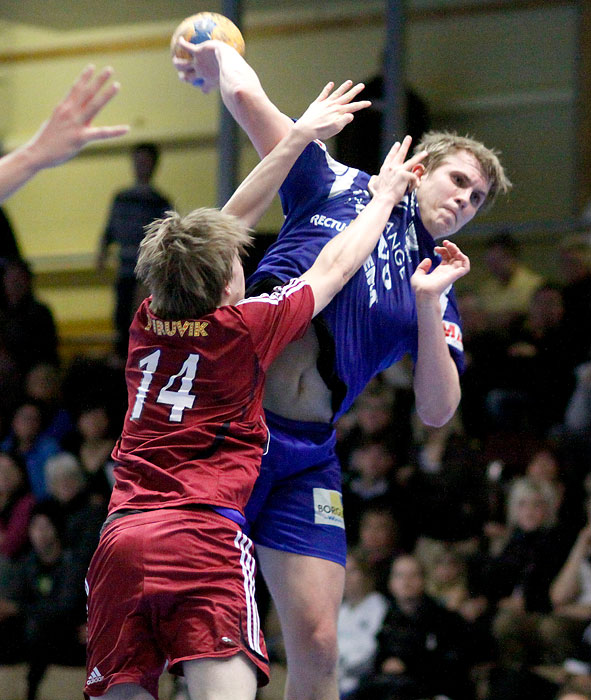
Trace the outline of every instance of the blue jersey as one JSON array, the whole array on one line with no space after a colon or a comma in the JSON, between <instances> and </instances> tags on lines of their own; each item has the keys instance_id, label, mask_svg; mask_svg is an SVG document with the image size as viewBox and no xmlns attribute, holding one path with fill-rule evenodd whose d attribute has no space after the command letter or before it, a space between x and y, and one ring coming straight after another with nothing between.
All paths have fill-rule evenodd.
<instances>
[{"instance_id":1,"label":"blue jersey","mask_svg":"<svg viewBox=\"0 0 591 700\"><path fill-rule=\"evenodd\" d=\"M331 341L331 367L342 387L338 402L333 405L334 419L345 412L373 376L399 360L408 352L416 362L418 343L417 317L414 293L411 288L410 278L421 260L429 256L437 266L439 261L432 238L421 222L415 193L405 197L395 208L378 244L363 266L324 310L320 316ZM279 192L286 217L277 240L268 250L248 284L253 286L270 276L283 282L300 275L310 268L325 243L348 225L372 198L368 190L369 174L339 163L332 159L322 144L316 142L309 145L295 164ZM459 314L451 286L441 297L442 321L450 351L461 373L463 369L463 349Z\"/></svg>"}]
</instances>

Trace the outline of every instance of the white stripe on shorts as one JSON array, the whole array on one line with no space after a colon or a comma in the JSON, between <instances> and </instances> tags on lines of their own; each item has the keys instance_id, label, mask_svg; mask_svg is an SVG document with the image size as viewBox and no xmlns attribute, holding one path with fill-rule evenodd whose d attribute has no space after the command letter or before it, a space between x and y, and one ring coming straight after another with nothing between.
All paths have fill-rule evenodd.
<instances>
[{"instance_id":1,"label":"white stripe on shorts","mask_svg":"<svg viewBox=\"0 0 591 700\"><path fill-rule=\"evenodd\" d=\"M238 530L233 544L240 550L241 554L240 560L244 579L244 587L247 611L247 628L249 647L262 656L262 651L260 645L260 621L255 596L255 573L256 565L255 560L251 553L253 544L249 537L242 532Z\"/></svg>"}]
</instances>

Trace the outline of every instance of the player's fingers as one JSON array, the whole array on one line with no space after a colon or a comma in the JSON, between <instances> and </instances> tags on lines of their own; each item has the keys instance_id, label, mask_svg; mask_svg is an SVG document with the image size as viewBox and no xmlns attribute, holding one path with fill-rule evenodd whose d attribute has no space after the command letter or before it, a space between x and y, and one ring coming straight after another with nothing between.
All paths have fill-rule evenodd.
<instances>
[{"instance_id":1,"label":"player's fingers","mask_svg":"<svg viewBox=\"0 0 591 700\"><path fill-rule=\"evenodd\" d=\"M81 91L80 96L80 104L83 108L88 104L92 104L97 96L100 94L103 87L109 80L112 76L114 71L111 67L105 67L93 81L88 83ZM117 92L120 87L118 83L113 83L107 90ZM118 86L113 89L113 85Z\"/></svg>"},{"instance_id":2,"label":"player's fingers","mask_svg":"<svg viewBox=\"0 0 591 700\"><path fill-rule=\"evenodd\" d=\"M87 142L112 138L125 135L130 129L130 125L119 125L115 126L96 127L86 128L84 138L86 143Z\"/></svg>"},{"instance_id":3,"label":"player's fingers","mask_svg":"<svg viewBox=\"0 0 591 700\"><path fill-rule=\"evenodd\" d=\"M85 104L81 114L83 122L86 123L92 120L102 109L120 90L120 84L115 82L96 94Z\"/></svg>"},{"instance_id":4,"label":"player's fingers","mask_svg":"<svg viewBox=\"0 0 591 700\"><path fill-rule=\"evenodd\" d=\"M418 265L415 271L415 275L418 271L420 273L424 273L424 274L428 273L431 268L432 264L432 262L430 258L424 258Z\"/></svg>"},{"instance_id":5,"label":"player's fingers","mask_svg":"<svg viewBox=\"0 0 591 700\"><path fill-rule=\"evenodd\" d=\"M71 100L77 102L81 93L90 81L95 71L95 66L92 64L88 64L80 74L68 91L64 100L65 101Z\"/></svg>"},{"instance_id":6,"label":"player's fingers","mask_svg":"<svg viewBox=\"0 0 591 700\"><path fill-rule=\"evenodd\" d=\"M418 164L428 155L428 151L421 151L414 155L405 162L406 166L411 168Z\"/></svg>"},{"instance_id":7,"label":"player's fingers","mask_svg":"<svg viewBox=\"0 0 591 700\"><path fill-rule=\"evenodd\" d=\"M351 113L359 111L366 108L370 107L372 103L368 100L359 101L350 103L344 106L346 112Z\"/></svg>"},{"instance_id":8,"label":"player's fingers","mask_svg":"<svg viewBox=\"0 0 591 700\"><path fill-rule=\"evenodd\" d=\"M332 98L335 99L341 98L351 87L353 83L351 80L345 80L339 87L335 89L332 95Z\"/></svg>"},{"instance_id":9,"label":"player's fingers","mask_svg":"<svg viewBox=\"0 0 591 700\"><path fill-rule=\"evenodd\" d=\"M329 81L324 87L316 99L315 102L320 102L325 100L331 92L334 86L334 82L333 81Z\"/></svg>"},{"instance_id":10,"label":"player's fingers","mask_svg":"<svg viewBox=\"0 0 591 700\"><path fill-rule=\"evenodd\" d=\"M410 146L412 142L412 138L408 135L406 135L401 143L399 151L396 155L396 159L398 163L404 162L408 153Z\"/></svg>"},{"instance_id":11,"label":"player's fingers","mask_svg":"<svg viewBox=\"0 0 591 700\"><path fill-rule=\"evenodd\" d=\"M359 83L354 85L344 92L339 96L339 101L343 104L350 102L365 89L365 85L363 83ZM352 81L348 81L350 86Z\"/></svg>"}]
</instances>

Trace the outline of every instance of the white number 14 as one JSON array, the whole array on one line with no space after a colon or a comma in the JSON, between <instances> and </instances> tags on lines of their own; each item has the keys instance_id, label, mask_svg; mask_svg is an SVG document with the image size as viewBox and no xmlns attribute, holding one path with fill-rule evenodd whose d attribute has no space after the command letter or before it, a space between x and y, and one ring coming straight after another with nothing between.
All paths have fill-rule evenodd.
<instances>
[{"instance_id":1,"label":"white number 14","mask_svg":"<svg viewBox=\"0 0 591 700\"><path fill-rule=\"evenodd\" d=\"M190 393L196 375L199 358L198 354L190 353L178 373L170 377L166 385L161 389L156 400L157 403L171 406L169 417L169 422L181 422L184 409L192 408L195 400L195 395ZM142 379L137 391L133 409L131 415L131 420L139 420L153 379L153 375L157 369L160 357L161 350L159 349L140 360L138 364L139 368L143 370ZM180 387L176 390L171 389L176 379L180 379Z\"/></svg>"}]
</instances>

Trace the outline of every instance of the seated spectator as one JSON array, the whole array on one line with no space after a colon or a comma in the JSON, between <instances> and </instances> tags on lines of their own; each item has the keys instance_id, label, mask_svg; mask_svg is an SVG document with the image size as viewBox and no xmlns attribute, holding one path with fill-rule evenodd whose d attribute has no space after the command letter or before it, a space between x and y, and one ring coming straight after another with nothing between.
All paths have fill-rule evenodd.
<instances>
[{"instance_id":1,"label":"seated spectator","mask_svg":"<svg viewBox=\"0 0 591 700\"><path fill-rule=\"evenodd\" d=\"M71 453L59 453L48 460L45 466L47 488L51 501L59 508L64 520L63 538L65 546L71 550L81 564L87 567L97 546L101 528L106 517L107 505L94 503L86 488L86 482L77 459Z\"/></svg>"},{"instance_id":2,"label":"seated spectator","mask_svg":"<svg viewBox=\"0 0 591 700\"><path fill-rule=\"evenodd\" d=\"M564 302L564 323L567 341L573 347L576 363L584 362L589 356L591 349L591 325L581 321L591 316L591 247L588 237L583 235L566 237L559 244L561 279L563 283L562 290Z\"/></svg>"},{"instance_id":3,"label":"seated spectator","mask_svg":"<svg viewBox=\"0 0 591 700\"><path fill-rule=\"evenodd\" d=\"M347 526L347 535L349 543L356 543L358 539L360 518L363 511L371 506L391 507L400 515L402 503L398 503L395 485L395 457L390 449L389 442L383 438L375 436L366 438L364 442L354 447L350 455L349 478L343 481L343 505Z\"/></svg>"},{"instance_id":4,"label":"seated spectator","mask_svg":"<svg viewBox=\"0 0 591 700\"><path fill-rule=\"evenodd\" d=\"M376 645L376 635L381 627L387 608L386 598L376 591L371 570L360 553L355 550L349 550L347 557L343 600L339 611L337 631L339 654L339 690L342 700L358 688L360 678L373 668Z\"/></svg>"},{"instance_id":5,"label":"seated spectator","mask_svg":"<svg viewBox=\"0 0 591 700\"><path fill-rule=\"evenodd\" d=\"M25 391L27 398L37 403L43 412L44 420L44 426L43 435L54 439L60 443L70 434L74 427L70 412L62 405L60 372L57 366L47 363L39 363L30 368L25 378Z\"/></svg>"},{"instance_id":6,"label":"seated spectator","mask_svg":"<svg viewBox=\"0 0 591 700\"><path fill-rule=\"evenodd\" d=\"M114 481L113 471L114 463L110 456L116 440L112 433L110 416L105 406L101 405L83 407L76 422L76 430L65 444L70 452L76 456L86 480L86 489L91 495L93 502L104 505L108 505Z\"/></svg>"},{"instance_id":7,"label":"seated spectator","mask_svg":"<svg viewBox=\"0 0 591 700\"><path fill-rule=\"evenodd\" d=\"M64 548L61 536L62 519L58 509L53 503L38 503L33 510L29 528L29 534L32 550L17 570L13 579L10 596L0 599L0 620L20 621L24 631L25 657L29 666L27 700L35 700L38 688L48 665L52 663L67 665L85 665L85 646L84 642L85 612L84 587L85 568L70 551ZM11 643L19 644L16 637Z\"/></svg>"},{"instance_id":8,"label":"seated spectator","mask_svg":"<svg viewBox=\"0 0 591 700\"><path fill-rule=\"evenodd\" d=\"M481 453L467 438L457 415L442 427L422 426L417 431L417 446L411 462L416 466L413 475L407 483L403 497L406 507L412 514L411 521L415 527L417 550L423 564L429 566L429 553L431 549L438 552L452 542L454 547L469 551L476 550L481 533L486 510L484 480L485 476Z\"/></svg>"},{"instance_id":9,"label":"seated spectator","mask_svg":"<svg viewBox=\"0 0 591 700\"><path fill-rule=\"evenodd\" d=\"M500 664L505 666L512 667L541 662L543 651L536 626L541 618L540 613L548 613L551 609L549 590L551 584L565 560L568 546L556 524L557 495L548 483L539 483L527 478L520 478L512 484L508 498L508 522L507 539L499 554L490 557L480 564L479 571L481 591L492 604L497 606L497 611L493 624L493 632L498 643Z\"/></svg>"},{"instance_id":10,"label":"seated spectator","mask_svg":"<svg viewBox=\"0 0 591 700\"><path fill-rule=\"evenodd\" d=\"M394 558L401 553L398 523L391 509L386 507L370 506L363 511L360 517L358 551L369 567L375 582L376 590L387 595L391 564Z\"/></svg>"},{"instance_id":11,"label":"seated spectator","mask_svg":"<svg viewBox=\"0 0 591 700\"><path fill-rule=\"evenodd\" d=\"M534 291L543 283L543 278L520 261L520 246L510 232L504 232L491 237L486 245L485 263L491 276L479 287L479 294L483 302L487 316L493 328L500 330L504 330L521 315L526 313Z\"/></svg>"},{"instance_id":12,"label":"seated spectator","mask_svg":"<svg viewBox=\"0 0 591 700\"><path fill-rule=\"evenodd\" d=\"M19 457L6 453L0 453L0 555L5 560L16 560L24 551L28 544L28 526L35 500L30 490L27 473L26 466Z\"/></svg>"},{"instance_id":13,"label":"seated spectator","mask_svg":"<svg viewBox=\"0 0 591 700\"><path fill-rule=\"evenodd\" d=\"M561 664L567 659L575 656L585 629L591 621L591 523L587 523L580 532L562 568L552 583L550 589L550 599L553 607L552 614L544 622L542 634L546 649L546 663Z\"/></svg>"},{"instance_id":14,"label":"seated spectator","mask_svg":"<svg viewBox=\"0 0 591 700\"><path fill-rule=\"evenodd\" d=\"M349 469L350 455L354 448L370 439L385 439L390 440L391 446L394 442L393 407L394 403L394 390L375 378L358 397L354 405L339 421L337 427L338 440L337 445L337 452L345 472Z\"/></svg>"},{"instance_id":15,"label":"seated spectator","mask_svg":"<svg viewBox=\"0 0 591 700\"><path fill-rule=\"evenodd\" d=\"M426 594L424 573L417 559L409 555L401 555L393 561L389 583L389 591L392 597L382 628L378 634L378 648L376 656L375 674L361 683L355 698L377 700L416 700L440 695L456 700L470 700L475 697L469 674L471 664L469 627L459 615L446 609Z\"/></svg>"},{"instance_id":16,"label":"seated spectator","mask_svg":"<svg viewBox=\"0 0 591 700\"><path fill-rule=\"evenodd\" d=\"M485 409L485 398L490 390L498 386L501 378L500 360L506 346L506 330L494 328L488 319L485 309L485 302L479 294L473 291L458 296L458 304L462 321L462 329L465 361L466 365L462 380L462 399L459 407L462 424L469 437L483 440L490 430L490 420Z\"/></svg>"},{"instance_id":17,"label":"seated spectator","mask_svg":"<svg viewBox=\"0 0 591 700\"><path fill-rule=\"evenodd\" d=\"M10 432L0 445L0 450L13 453L21 457L25 462L32 492L37 500L42 500L47 494L44 469L48 458L58 453L60 449L58 442L53 438L43 435L43 414L39 405L35 402L27 400L16 409L12 420Z\"/></svg>"},{"instance_id":18,"label":"seated spectator","mask_svg":"<svg viewBox=\"0 0 591 700\"><path fill-rule=\"evenodd\" d=\"M536 290L531 299L527 316L513 324L510 330L509 339L501 364L502 382L487 396L487 406L492 422L506 424L509 411L517 412L517 419L543 438L556 425L562 424L566 407L574 387L574 370L576 362L572 347L565 341L565 331L563 323L564 305L560 288L554 285L545 284Z\"/></svg>"},{"instance_id":19,"label":"seated spectator","mask_svg":"<svg viewBox=\"0 0 591 700\"><path fill-rule=\"evenodd\" d=\"M0 310L0 316L6 347L23 372L27 372L32 366L40 362L58 363L58 342L56 328L52 313L48 307L36 299L33 290L33 275L27 263L21 260L11 260L5 265L2 277L4 293L4 308ZM32 332L34 328L34 342L32 342Z\"/></svg>"}]
</instances>

